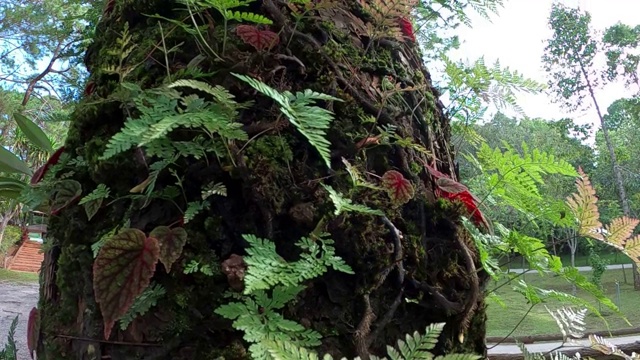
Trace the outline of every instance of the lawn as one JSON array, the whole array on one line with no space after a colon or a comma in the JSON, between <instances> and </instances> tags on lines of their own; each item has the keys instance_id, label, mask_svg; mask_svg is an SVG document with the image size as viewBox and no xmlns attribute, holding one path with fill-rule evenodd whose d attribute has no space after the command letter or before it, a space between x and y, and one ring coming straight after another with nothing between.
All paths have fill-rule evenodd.
<instances>
[{"instance_id":1,"label":"lawn","mask_svg":"<svg viewBox=\"0 0 640 360\"><path fill-rule=\"evenodd\" d=\"M19 282L25 282L29 283L38 282L38 274L34 273L18 272L5 269L0 269L0 282L4 281Z\"/></svg>"},{"instance_id":2,"label":"lawn","mask_svg":"<svg viewBox=\"0 0 640 360\"><path fill-rule=\"evenodd\" d=\"M630 264L632 263L631 259L624 255L618 252L613 253L603 253L599 255L603 260L607 261L609 265L618 264ZM575 256L575 266L590 266L589 261L589 257L586 255L579 255L579 254ZM514 259L509 264L511 268L521 268L523 265L522 258ZM569 266L571 263L569 254L561 254L559 256L565 266ZM524 265L526 269L529 266L525 260ZM507 267L505 265L505 270Z\"/></svg>"},{"instance_id":3,"label":"lawn","mask_svg":"<svg viewBox=\"0 0 640 360\"><path fill-rule=\"evenodd\" d=\"M631 269L626 269L627 284L625 284L622 269L616 270L608 270L603 274L602 284L605 292L610 299L615 302L632 325L628 325L623 318L607 308L602 307L600 311L612 330L640 327L640 293L633 290ZM489 299L487 313L488 318L487 331L487 336L506 336L522 318L531 305L526 304L523 296L513 291L511 285L505 285L495 292L507 306L504 308L494 300ZM549 315L544 306L545 304L540 304L533 308L511 336L517 336L551 334L560 334L560 331L554 319ZM524 280L531 285L564 292L571 294L572 290L571 284L562 279L551 274L540 276L536 273L527 273ZM607 330L605 322L594 314L588 313L586 320L587 331ZM597 302L589 295L578 289L577 296L590 300L598 308ZM546 304L550 311L562 307L562 303L555 301L551 301ZM616 279L620 285L620 302L618 303L616 295ZM496 283L491 283L488 288L490 290L496 287ZM590 277L590 272L582 272L586 277Z\"/></svg>"}]
</instances>

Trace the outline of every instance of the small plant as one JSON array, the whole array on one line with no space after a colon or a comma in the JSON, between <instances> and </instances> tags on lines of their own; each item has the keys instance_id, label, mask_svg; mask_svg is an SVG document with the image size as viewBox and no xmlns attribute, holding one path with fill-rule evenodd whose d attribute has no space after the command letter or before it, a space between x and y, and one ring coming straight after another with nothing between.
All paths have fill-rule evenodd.
<instances>
[{"instance_id":1,"label":"small plant","mask_svg":"<svg viewBox=\"0 0 640 360\"><path fill-rule=\"evenodd\" d=\"M12 322L9 328L9 332L7 338L7 342L4 348L0 350L0 360L17 360L17 352L18 352L15 340L15 332L17 327L18 321L19 316L16 316Z\"/></svg>"}]
</instances>

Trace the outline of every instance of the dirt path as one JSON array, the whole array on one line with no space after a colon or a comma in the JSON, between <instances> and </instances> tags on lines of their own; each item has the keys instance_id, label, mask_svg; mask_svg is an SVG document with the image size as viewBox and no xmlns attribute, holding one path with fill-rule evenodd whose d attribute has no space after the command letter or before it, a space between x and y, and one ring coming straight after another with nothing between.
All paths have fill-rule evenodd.
<instances>
[{"instance_id":1,"label":"dirt path","mask_svg":"<svg viewBox=\"0 0 640 360\"><path fill-rule=\"evenodd\" d=\"M38 298L38 283L22 283L4 282L0 281L0 348L4 348L11 323L17 314L19 317L18 324L15 335L18 351L18 360L25 360L29 359L27 347L27 321L30 310L37 304Z\"/></svg>"}]
</instances>

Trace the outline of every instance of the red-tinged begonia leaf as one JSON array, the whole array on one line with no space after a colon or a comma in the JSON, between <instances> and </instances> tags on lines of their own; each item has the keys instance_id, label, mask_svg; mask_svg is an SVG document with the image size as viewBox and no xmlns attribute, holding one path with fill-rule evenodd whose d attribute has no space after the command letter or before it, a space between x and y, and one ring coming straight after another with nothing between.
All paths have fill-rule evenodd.
<instances>
[{"instance_id":1,"label":"red-tinged begonia leaf","mask_svg":"<svg viewBox=\"0 0 640 360\"><path fill-rule=\"evenodd\" d=\"M94 262L93 273L94 290L96 301L100 307L104 323L104 338L108 340L114 323L128 311L136 298L148 287L158 261L160 252L158 242L155 238L147 237L140 229L126 229L106 240Z\"/></svg>"},{"instance_id":2,"label":"red-tinged begonia leaf","mask_svg":"<svg viewBox=\"0 0 640 360\"><path fill-rule=\"evenodd\" d=\"M30 183L33 185L36 184L42 180L51 166L56 165L59 160L61 156L65 149L64 147L60 147L56 152L54 152L47 162L35 172L31 179Z\"/></svg>"},{"instance_id":3,"label":"red-tinged begonia leaf","mask_svg":"<svg viewBox=\"0 0 640 360\"><path fill-rule=\"evenodd\" d=\"M78 181L72 180L62 180L57 182L51 194L50 201L51 199L50 211L52 215L55 215L78 199L81 195L82 191L81 185Z\"/></svg>"},{"instance_id":4,"label":"red-tinged begonia leaf","mask_svg":"<svg viewBox=\"0 0 640 360\"><path fill-rule=\"evenodd\" d=\"M398 18L399 25L402 32L405 37L414 42L416 41L415 35L413 30L413 26L410 20L404 17L399 17L401 18Z\"/></svg>"},{"instance_id":5,"label":"red-tinged begonia leaf","mask_svg":"<svg viewBox=\"0 0 640 360\"><path fill-rule=\"evenodd\" d=\"M247 44L251 45L257 50L262 50L269 49L279 43L279 39L278 34L272 31L268 30L262 30L252 25L238 25L236 28L236 34Z\"/></svg>"},{"instance_id":6,"label":"red-tinged begonia leaf","mask_svg":"<svg viewBox=\"0 0 640 360\"><path fill-rule=\"evenodd\" d=\"M39 339L40 325L40 320L39 313L38 309L34 307L30 311L28 320L27 329L27 342L29 353L32 359L34 358L33 354L36 348Z\"/></svg>"},{"instance_id":7,"label":"red-tinged begonia leaf","mask_svg":"<svg viewBox=\"0 0 640 360\"><path fill-rule=\"evenodd\" d=\"M160 251L159 258L168 273L170 272L172 264L180 257L187 239L187 234L184 228L178 227L173 229L167 226L159 226L152 230L149 236L158 240Z\"/></svg>"},{"instance_id":8,"label":"red-tinged begonia leaf","mask_svg":"<svg viewBox=\"0 0 640 360\"><path fill-rule=\"evenodd\" d=\"M385 173L382 177L382 181L385 188L386 188L391 199L396 205L401 205L406 203L413 198L414 194L414 188L412 184L399 172L394 170L390 170Z\"/></svg>"}]
</instances>

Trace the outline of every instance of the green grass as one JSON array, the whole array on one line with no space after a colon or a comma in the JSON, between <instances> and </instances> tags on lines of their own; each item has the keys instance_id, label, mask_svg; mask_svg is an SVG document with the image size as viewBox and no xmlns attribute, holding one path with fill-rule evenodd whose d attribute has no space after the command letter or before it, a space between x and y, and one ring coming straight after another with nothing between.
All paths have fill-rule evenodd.
<instances>
[{"instance_id":1,"label":"green grass","mask_svg":"<svg viewBox=\"0 0 640 360\"><path fill-rule=\"evenodd\" d=\"M603 253L599 255L603 260L608 261L608 265L621 264L630 264L632 263L631 259L624 255L617 252L615 253ZM590 266L589 262L588 255L579 255L579 254L575 256L575 266ZM510 264L510 268L521 268L523 265L522 260L519 258L513 260ZM565 266L569 266L571 263L569 254L561 254L559 256ZM529 266L525 260L525 262L525 268ZM507 268L505 265L505 269Z\"/></svg>"},{"instance_id":2,"label":"green grass","mask_svg":"<svg viewBox=\"0 0 640 360\"><path fill-rule=\"evenodd\" d=\"M38 282L38 274L34 273L18 272L12 271L5 269L0 269L0 281L20 282L24 282L29 283Z\"/></svg>"},{"instance_id":3,"label":"green grass","mask_svg":"<svg viewBox=\"0 0 640 360\"><path fill-rule=\"evenodd\" d=\"M601 306L600 311L612 331L613 330L640 327L640 292L633 291L633 275L629 266L626 270L627 284L625 284L622 269L608 270L603 274L602 283L605 294L616 304L632 325L627 324L623 318L607 308ZM495 292L506 305L506 309L492 299L488 300L487 314L488 318L487 329L487 336L506 336L524 316L530 306L525 300L523 296L513 291L511 285L505 285ZM552 334L561 334L555 321L547 312L543 304L539 304L533 308L511 336L518 336ZM555 277L551 274L540 276L536 273L527 273L524 280L529 284L546 289L551 289L572 294L572 285L559 277ZM608 330L605 322L594 314L588 313L586 320L587 331ZM593 297L578 289L577 296L589 300L596 308L600 308ZM550 310L558 309L564 305L570 306L554 300L546 303ZM620 304L617 303L616 292L616 279L620 285ZM590 277L590 272L582 272L583 276ZM491 290L497 284L493 283L487 288Z\"/></svg>"}]
</instances>

